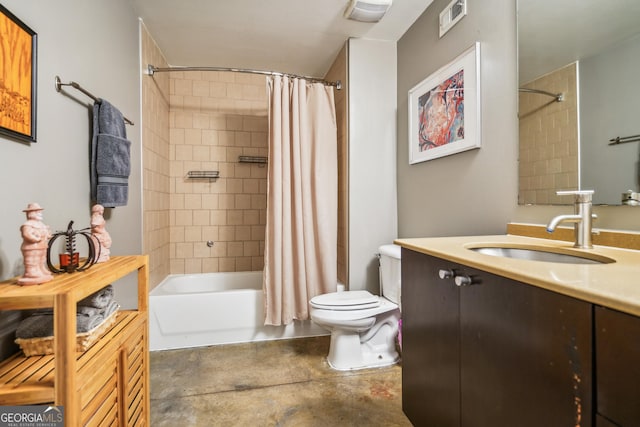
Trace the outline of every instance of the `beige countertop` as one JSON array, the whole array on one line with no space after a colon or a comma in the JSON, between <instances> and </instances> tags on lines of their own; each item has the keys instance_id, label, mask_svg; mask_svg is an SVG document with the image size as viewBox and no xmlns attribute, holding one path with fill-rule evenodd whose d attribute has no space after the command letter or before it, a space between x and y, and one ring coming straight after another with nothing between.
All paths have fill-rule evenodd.
<instances>
[{"instance_id":1,"label":"beige countertop","mask_svg":"<svg viewBox=\"0 0 640 427\"><path fill-rule=\"evenodd\" d=\"M595 245L593 249L587 250L574 249L571 242L512 235L494 235L490 236L476 236L397 239L395 243L405 248L441 258L573 297L635 315L640 317L640 251ZM467 249L473 247L503 245L513 247L535 247L554 252L579 253L589 257L603 257L615 260L612 264L570 264L514 259L483 254Z\"/></svg>"}]
</instances>

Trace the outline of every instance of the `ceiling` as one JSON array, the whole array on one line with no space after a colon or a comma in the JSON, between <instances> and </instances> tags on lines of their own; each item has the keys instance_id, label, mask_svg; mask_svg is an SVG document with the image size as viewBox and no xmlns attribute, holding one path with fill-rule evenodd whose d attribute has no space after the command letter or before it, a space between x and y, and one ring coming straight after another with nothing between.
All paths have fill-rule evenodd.
<instances>
[{"instance_id":1,"label":"ceiling","mask_svg":"<svg viewBox=\"0 0 640 427\"><path fill-rule=\"evenodd\" d=\"M363 23L346 19L342 16L350 0L129 0L165 56L168 63L173 66L200 66L244 68L282 72L323 78L348 37L397 41L434 0L396 0L379 23Z\"/></svg>"}]
</instances>

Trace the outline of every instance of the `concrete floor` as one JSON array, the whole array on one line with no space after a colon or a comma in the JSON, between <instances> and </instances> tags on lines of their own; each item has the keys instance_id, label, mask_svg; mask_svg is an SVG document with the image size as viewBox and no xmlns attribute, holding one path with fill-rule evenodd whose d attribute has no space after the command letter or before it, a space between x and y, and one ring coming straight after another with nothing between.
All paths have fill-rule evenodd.
<instances>
[{"instance_id":1,"label":"concrete floor","mask_svg":"<svg viewBox=\"0 0 640 427\"><path fill-rule=\"evenodd\" d=\"M401 366L345 372L331 370L325 359L329 346L329 336L152 352L150 357L151 365L151 425L155 427L172 426L300 426L304 427L323 426L412 426L401 410Z\"/></svg>"}]
</instances>

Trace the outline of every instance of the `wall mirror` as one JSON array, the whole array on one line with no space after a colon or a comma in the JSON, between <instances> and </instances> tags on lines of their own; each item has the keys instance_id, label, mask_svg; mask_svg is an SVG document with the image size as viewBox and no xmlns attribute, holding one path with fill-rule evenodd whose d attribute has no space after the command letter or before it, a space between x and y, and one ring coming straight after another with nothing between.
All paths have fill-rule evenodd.
<instances>
[{"instance_id":1,"label":"wall mirror","mask_svg":"<svg viewBox=\"0 0 640 427\"><path fill-rule=\"evenodd\" d=\"M640 0L518 0L518 43L520 152L519 157L519 204L573 204L571 197L554 195L556 190L579 189L595 189L594 204L620 205L627 191L640 192ZM634 204L633 198L640 197L634 194L624 204Z\"/></svg>"}]
</instances>

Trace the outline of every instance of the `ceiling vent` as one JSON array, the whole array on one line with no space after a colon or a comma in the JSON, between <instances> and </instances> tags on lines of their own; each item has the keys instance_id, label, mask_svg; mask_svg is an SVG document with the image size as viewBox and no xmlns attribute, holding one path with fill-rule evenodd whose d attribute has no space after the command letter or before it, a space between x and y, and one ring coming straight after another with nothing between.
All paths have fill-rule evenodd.
<instances>
[{"instance_id":1,"label":"ceiling vent","mask_svg":"<svg viewBox=\"0 0 640 427\"><path fill-rule=\"evenodd\" d=\"M452 0L443 11L439 14L439 36L443 37L446 32L450 30L453 26L467 14L467 7L466 0Z\"/></svg>"},{"instance_id":2,"label":"ceiling vent","mask_svg":"<svg viewBox=\"0 0 640 427\"><path fill-rule=\"evenodd\" d=\"M392 5L392 0L352 0L343 14L346 18L362 22L367 22L371 23L380 21Z\"/></svg>"}]
</instances>

